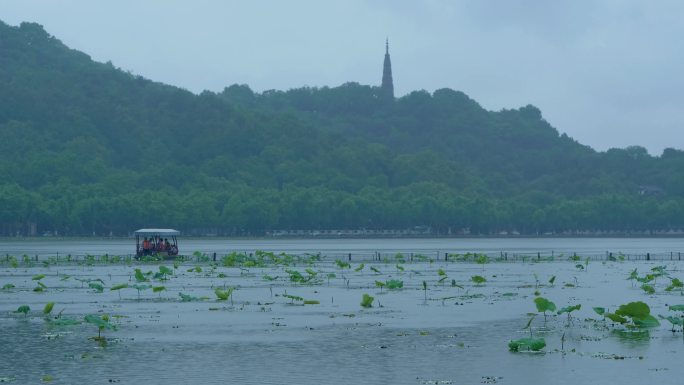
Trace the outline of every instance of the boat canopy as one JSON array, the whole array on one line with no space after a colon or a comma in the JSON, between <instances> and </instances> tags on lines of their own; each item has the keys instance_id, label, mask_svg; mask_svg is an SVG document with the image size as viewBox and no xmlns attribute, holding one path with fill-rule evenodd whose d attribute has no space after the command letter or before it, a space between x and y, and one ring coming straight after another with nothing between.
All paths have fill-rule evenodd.
<instances>
[{"instance_id":1,"label":"boat canopy","mask_svg":"<svg viewBox=\"0 0 684 385\"><path fill-rule=\"evenodd\" d=\"M169 236L173 236L180 235L180 231L173 229L169 229L147 228L143 228L145 229L140 229L134 232L136 236L137 235L154 235Z\"/></svg>"}]
</instances>

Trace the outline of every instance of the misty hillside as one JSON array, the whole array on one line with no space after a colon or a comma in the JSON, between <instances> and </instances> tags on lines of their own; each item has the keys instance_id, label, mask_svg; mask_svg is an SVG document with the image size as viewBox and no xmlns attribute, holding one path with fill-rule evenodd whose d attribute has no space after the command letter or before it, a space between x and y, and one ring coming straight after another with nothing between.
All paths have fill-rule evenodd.
<instances>
[{"instance_id":1,"label":"misty hillside","mask_svg":"<svg viewBox=\"0 0 684 385\"><path fill-rule=\"evenodd\" d=\"M37 24L26 23L14 28L0 22L0 235L56 233L63 234L123 234L143 226L177 227L187 232L230 234L262 234L273 229L400 229L427 225L436 232L489 234L503 231L529 233L599 230L663 230L684 228L684 151L668 149L655 158L640 147L597 152L556 131L534 106L490 112L461 92L443 88L434 92L416 91L392 101L378 97L378 88L351 83L332 88L305 88L255 93L246 85L231 85L219 93L205 92L199 95L124 72L113 65L93 62L87 54L71 50Z\"/></svg>"}]
</instances>

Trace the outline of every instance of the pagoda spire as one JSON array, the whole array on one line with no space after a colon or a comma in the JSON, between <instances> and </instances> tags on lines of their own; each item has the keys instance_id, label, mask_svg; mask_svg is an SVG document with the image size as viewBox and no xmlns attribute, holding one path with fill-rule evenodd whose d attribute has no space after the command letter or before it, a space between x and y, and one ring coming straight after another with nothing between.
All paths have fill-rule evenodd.
<instances>
[{"instance_id":1,"label":"pagoda spire","mask_svg":"<svg viewBox=\"0 0 684 385\"><path fill-rule=\"evenodd\" d=\"M382 81L380 89L381 97L388 99L394 99L394 93L391 63L389 52L389 47L388 38L386 38L386 51L384 59L383 72Z\"/></svg>"}]
</instances>

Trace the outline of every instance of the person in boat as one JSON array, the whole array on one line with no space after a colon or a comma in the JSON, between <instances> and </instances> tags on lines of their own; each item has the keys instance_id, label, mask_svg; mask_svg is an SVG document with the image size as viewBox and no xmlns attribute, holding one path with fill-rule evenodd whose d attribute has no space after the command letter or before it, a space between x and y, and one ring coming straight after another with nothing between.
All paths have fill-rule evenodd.
<instances>
[{"instance_id":1,"label":"person in boat","mask_svg":"<svg viewBox=\"0 0 684 385\"><path fill-rule=\"evenodd\" d=\"M144 255L148 255L150 251L150 243L147 237L145 237L143 242L142 245L142 254Z\"/></svg>"}]
</instances>

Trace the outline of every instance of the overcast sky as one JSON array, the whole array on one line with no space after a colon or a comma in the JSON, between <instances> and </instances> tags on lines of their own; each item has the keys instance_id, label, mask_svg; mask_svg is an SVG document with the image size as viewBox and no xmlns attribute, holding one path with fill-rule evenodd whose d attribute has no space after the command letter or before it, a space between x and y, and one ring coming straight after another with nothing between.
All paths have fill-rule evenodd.
<instances>
[{"instance_id":1,"label":"overcast sky","mask_svg":"<svg viewBox=\"0 0 684 385\"><path fill-rule=\"evenodd\" d=\"M496 110L534 104L554 127L581 142L599 150L641 144L656 156L666 147L684 148L684 75L684 0L597 0L421 0L262 0L239 1L219 0L59 0L0 0L0 20L14 26L26 20L42 24L46 30L70 47L86 52L96 61L111 61L117 66L156 81L172 84L197 92L206 90L219 91L230 84L247 84L256 91L313 86L337 86L348 81L380 85L385 38L389 36L396 96L422 89L431 91L446 87L465 92L487 109Z\"/></svg>"}]
</instances>

